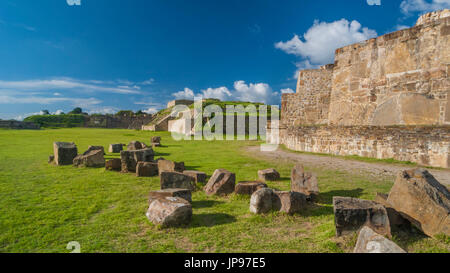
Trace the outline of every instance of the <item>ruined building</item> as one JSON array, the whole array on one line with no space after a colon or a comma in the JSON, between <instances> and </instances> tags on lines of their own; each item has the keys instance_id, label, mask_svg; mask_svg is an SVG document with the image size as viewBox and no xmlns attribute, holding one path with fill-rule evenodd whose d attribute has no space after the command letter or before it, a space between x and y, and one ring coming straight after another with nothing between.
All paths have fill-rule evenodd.
<instances>
[{"instance_id":1,"label":"ruined building","mask_svg":"<svg viewBox=\"0 0 450 273\"><path fill-rule=\"evenodd\" d=\"M356 155L381 159L392 158L397 160L414 162L425 165L450 168L450 9L422 15L414 27L398 31L359 43L337 49L335 53L335 62L315 70L305 70L299 72L296 94L284 94L282 98L282 110L280 124L280 142L292 150L340 155Z\"/></svg>"}]
</instances>

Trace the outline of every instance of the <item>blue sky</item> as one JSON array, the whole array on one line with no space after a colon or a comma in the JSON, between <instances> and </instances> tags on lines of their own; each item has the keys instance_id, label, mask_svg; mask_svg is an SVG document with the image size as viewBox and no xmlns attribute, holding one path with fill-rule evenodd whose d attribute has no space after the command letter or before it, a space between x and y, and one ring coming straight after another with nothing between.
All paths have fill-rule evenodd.
<instances>
[{"instance_id":1,"label":"blue sky","mask_svg":"<svg viewBox=\"0 0 450 273\"><path fill-rule=\"evenodd\" d=\"M169 100L197 95L226 99L258 101L279 105L281 92L292 92L296 85L295 72L299 69L309 68L332 62L334 48L414 25L418 15L430 10L450 7L450 0L316 0L312 1L290 0L81 0L81 5L68 5L66 0L1 0L0 8L0 119L19 119L46 109L53 113L62 111L67 112L78 106L90 113L114 113L121 109L155 111L162 108Z\"/></svg>"}]
</instances>

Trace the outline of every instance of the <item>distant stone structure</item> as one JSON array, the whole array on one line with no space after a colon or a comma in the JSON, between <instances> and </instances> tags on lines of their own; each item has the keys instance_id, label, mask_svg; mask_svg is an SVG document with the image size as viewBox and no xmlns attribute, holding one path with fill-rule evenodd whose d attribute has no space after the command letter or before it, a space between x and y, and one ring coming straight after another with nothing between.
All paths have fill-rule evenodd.
<instances>
[{"instance_id":1,"label":"distant stone structure","mask_svg":"<svg viewBox=\"0 0 450 273\"><path fill-rule=\"evenodd\" d=\"M280 127L280 143L293 150L343 155L356 155L379 158L392 158L400 160L416 162L425 165L450 168L450 161L450 9L422 15L414 27L388 34L356 44L337 49L334 64L323 66L319 69L300 71L296 94L283 94ZM267 137L272 138L270 129Z\"/></svg>"},{"instance_id":2,"label":"distant stone structure","mask_svg":"<svg viewBox=\"0 0 450 273\"><path fill-rule=\"evenodd\" d=\"M107 128L128 129L134 129L138 130L142 128L142 126L150 122L153 116L148 114L143 114L141 115L93 115L87 116L84 123L84 127L93 128Z\"/></svg>"},{"instance_id":3,"label":"distant stone structure","mask_svg":"<svg viewBox=\"0 0 450 273\"><path fill-rule=\"evenodd\" d=\"M40 129L40 125L32 122L27 122L12 120L0 120L0 128L15 129L24 129L35 130Z\"/></svg>"},{"instance_id":4,"label":"distant stone structure","mask_svg":"<svg viewBox=\"0 0 450 273\"><path fill-rule=\"evenodd\" d=\"M194 103L194 101L192 100L174 100L169 102L168 101L167 108L175 107L173 106L180 105L186 105L188 106Z\"/></svg>"}]
</instances>

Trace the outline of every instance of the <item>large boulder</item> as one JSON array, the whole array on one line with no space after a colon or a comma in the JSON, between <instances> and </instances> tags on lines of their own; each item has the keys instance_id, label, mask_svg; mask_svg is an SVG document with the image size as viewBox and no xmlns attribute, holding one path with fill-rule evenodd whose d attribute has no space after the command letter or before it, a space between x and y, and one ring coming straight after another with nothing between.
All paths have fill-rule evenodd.
<instances>
[{"instance_id":1,"label":"large boulder","mask_svg":"<svg viewBox=\"0 0 450 273\"><path fill-rule=\"evenodd\" d=\"M393 242L381 235L374 232L370 227L364 226L359 233L356 245L353 252L356 253L407 253Z\"/></svg>"},{"instance_id":2,"label":"large boulder","mask_svg":"<svg viewBox=\"0 0 450 273\"><path fill-rule=\"evenodd\" d=\"M102 146L89 146L87 151L84 152L83 155L87 155L88 154L92 151L97 150L101 150L105 156L104 147Z\"/></svg>"},{"instance_id":3,"label":"large boulder","mask_svg":"<svg viewBox=\"0 0 450 273\"><path fill-rule=\"evenodd\" d=\"M306 195L297 192L279 191L274 191L272 197L272 209L290 214L293 214L299 212L304 209L307 205L307 199Z\"/></svg>"},{"instance_id":4,"label":"large boulder","mask_svg":"<svg viewBox=\"0 0 450 273\"><path fill-rule=\"evenodd\" d=\"M53 146L54 152L54 160L55 164L60 166L63 165L69 165L73 164L74 159L78 154L77 146L73 143L63 142L54 142Z\"/></svg>"},{"instance_id":5,"label":"large boulder","mask_svg":"<svg viewBox=\"0 0 450 273\"><path fill-rule=\"evenodd\" d=\"M141 177L147 177L158 176L158 165L157 163L149 162L138 162L136 168L136 176Z\"/></svg>"},{"instance_id":6,"label":"large boulder","mask_svg":"<svg viewBox=\"0 0 450 273\"><path fill-rule=\"evenodd\" d=\"M194 179L190 176L185 175L181 173L175 172L162 172L160 175L160 183L161 189L169 189L173 188L182 189L187 189L192 191L195 190L195 184Z\"/></svg>"},{"instance_id":7,"label":"large boulder","mask_svg":"<svg viewBox=\"0 0 450 273\"><path fill-rule=\"evenodd\" d=\"M414 169L403 171L398 174L394 185L391 190L387 200L387 203L400 213L413 224L422 230L427 236L434 236L438 234L444 234L450 237L450 193L448 189L437 181L427 170L421 169Z\"/></svg>"},{"instance_id":8,"label":"large boulder","mask_svg":"<svg viewBox=\"0 0 450 273\"><path fill-rule=\"evenodd\" d=\"M388 196L387 194L379 193L377 193L375 198L374 201L384 206L385 207L388 214L389 220L391 227L391 228L395 226L409 226L410 222L406 219L397 211L387 202Z\"/></svg>"},{"instance_id":9,"label":"large boulder","mask_svg":"<svg viewBox=\"0 0 450 273\"><path fill-rule=\"evenodd\" d=\"M317 178L315 174L309 172L305 172L302 165L297 165L292 169L291 176L291 191L298 192L302 193L310 197L308 198L314 200L318 196L319 192L318 183Z\"/></svg>"},{"instance_id":10,"label":"large boulder","mask_svg":"<svg viewBox=\"0 0 450 273\"><path fill-rule=\"evenodd\" d=\"M127 149L129 151L139 150L144 149L145 146L140 142L138 141L133 141L128 144Z\"/></svg>"},{"instance_id":11,"label":"large boulder","mask_svg":"<svg viewBox=\"0 0 450 273\"><path fill-rule=\"evenodd\" d=\"M117 159L112 159L107 161L105 165L105 169L107 170L114 171L121 171L121 160L116 158Z\"/></svg>"},{"instance_id":12,"label":"large boulder","mask_svg":"<svg viewBox=\"0 0 450 273\"><path fill-rule=\"evenodd\" d=\"M184 225L188 224L191 220L192 216L192 207L190 203L183 198L175 197L166 197L162 198L155 198L150 200L150 204L146 214L147 218L156 225L160 225L163 227L170 227Z\"/></svg>"},{"instance_id":13,"label":"large boulder","mask_svg":"<svg viewBox=\"0 0 450 273\"><path fill-rule=\"evenodd\" d=\"M235 187L235 192L236 194L245 195L251 195L258 190L262 188L267 188L267 184L257 181L247 181L243 182L239 182Z\"/></svg>"},{"instance_id":14,"label":"large boulder","mask_svg":"<svg viewBox=\"0 0 450 273\"><path fill-rule=\"evenodd\" d=\"M206 173L198 171L186 170L182 172L184 173L183 174L193 177L195 181L195 183L202 183L202 184L206 182L206 177L207 177Z\"/></svg>"},{"instance_id":15,"label":"large boulder","mask_svg":"<svg viewBox=\"0 0 450 273\"><path fill-rule=\"evenodd\" d=\"M375 230L376 232L385 236L391 237L391 233L389 219L385 207L373 201L347 197L333 197L333 201L335 220L336 232L337 236L340 236L352 233L359 230L361 228L366 225Z\"/></svg>"},{"instance_id":16,"label":"large boulder","mask_svg":"<svg viewBox=\"0 0 450 273\"><path fill-rule=\"evenodd\" d=\"M258 177L260 181L275 181L280 179L280 175L275 169L271 168L272 169L259 170L258 173Z\"/></svg>"},{"instance_id":17,"label":"large boulder","mask_svg":"<svg viewBox=\"0 0 450 273\"><path fill-rule=\"evenodd\" d=\"M123 149L123 144L110 144L109 147L109 153L120 153Z\"/></svg>"},{"instance_id":18,"label":"large boulder","mask_svg":"<svg viewBox=\"0 0 450 273\"><path fill-rule=\"evenodd\" d=\"M192 201L192 195L190 190L186 189L166 189L162 190L159 190L150 192L149 199L151 203L152 199L158 198L173 197L177 197L182 198L186 200L191 203Z\"/></svg>"},{"instance_id":19,"label":"large boulder","mask_svg":"<svg viewBox=\"0 0 450 273\"><path fill-rule=\"evenodd\" d=\"M224 169L217 169L213 174L204 188L205 191L207 195L214 195L212 194L220 195L224 195L233 193L235 189L235 174L228 171Z\"/></svg>"},{"instance_id":20,"label":"large boulder","mask_svg":"<svg viewBox=\"0 0 450 273\"><path fill-rule=\"evenodd\" d=\"M160 174L163 172L179 172L181 173L185 171L185 167L184 162L174 162L169 160L161 159L157 161L158 165L159 172Z\"/></svg>"},{"instance_id":21,"label":"large boulder","mask_svg":"<svg viewBox=\"0 0 450 273\"><path fill-rule=\"evenodd\" d=\"M122 169L123 172L136 172L136 167L138 162L152 162L154 158L154 151L150 148L151 149L147 149L128 151L121 151L121 155Z\"/></svg>"},{"instance_id":22,"label":"large boulder","mask_svg":"<svg viewBox=\"0 0 450 273\"><path fill-rule=\"evenodd\" d=\"M272 209L273 190L269 188L262 188L253 193L250 200L250 212L257 214L260 214L269 213Z\"/></svg>"},{"instance_id":23,"label":"large boulder","mask_svg":"<svg viewBox=\"0 0 450 273\"><path fill-rule=\"evenodd\" d=\"M73 163L74 166L81 167L105 167L105 162L104 153L102 150L98 149L99 150L92 150L82 155L78 155L78 156L74 158Z\"/></svg>"}]
</instances>

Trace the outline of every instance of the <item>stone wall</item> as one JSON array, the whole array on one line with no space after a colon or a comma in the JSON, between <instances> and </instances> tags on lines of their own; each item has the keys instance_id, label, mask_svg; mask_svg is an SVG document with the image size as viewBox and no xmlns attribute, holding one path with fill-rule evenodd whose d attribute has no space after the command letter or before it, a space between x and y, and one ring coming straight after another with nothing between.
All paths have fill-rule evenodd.
<instances>
[{"instance_id":1,"label":"stone wall","mask_svg":"<svg viewBox=\"0 0 450 273\"><path fill-rule=\"evenodd\" d=\"M333 71L332 88L329 116L329 124L338 125L435 125L450 124L450 83L449 79L450 67L450 17L444 18L440 16L425 16L418 25L357 44L344 47L336 50L335 62Z\"/></svg>"},{"instance_id":2,"label":"stone wall","mask_svg":"<svg viewBox=\"0 0 450 273\"><path fill-rule=\"evenodd\" d=\"M284 144L288 148L297 151L320 153L345 156L346 155L354 155L382 159L395 159L401 161L408 161L427 166L450 168L450 126L390 126L388 127L376 126L302 126L300 127L281 127L279 131L280 144ZM276 139L271 134L269 129L267 139Z\"/></svg>"},{"instance_id":3,"label":"stone wall","mask_svg":"<svg viewBox=\"0 0 450 273\"><path fill-rule=\"evenodd\" d=\"M194 103L194 101L192 100L175 100L168 102L167 107L168 108L170 108L177 105L190 105Z\"/></svg>"},{"instance_id":4,"label":"stone wall","mask_svg":"<svg viewBox=\"0 0 450 273\"><path fill-rule=\"evenodd\" d=\"M12 120L0 120L0 128L15 129L29 129L33 130L40 129L40 127L39 125L32 122L27 122Z\"/></svg>"},{"instance_id":5,"label":"stone wall","mask_svg":"<svg viewBox=\"0 0 450 273\"><path fill-rule=\"evenodd\" d=\"M84 127L93 128L102 128L133 129L141 129L142 126L149 123L152 119L152 115L132 115L134 116L124 115L120 116L116 115L93 115L89 116L86 116Z\"/></svg>"}]
</instances>

